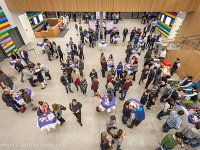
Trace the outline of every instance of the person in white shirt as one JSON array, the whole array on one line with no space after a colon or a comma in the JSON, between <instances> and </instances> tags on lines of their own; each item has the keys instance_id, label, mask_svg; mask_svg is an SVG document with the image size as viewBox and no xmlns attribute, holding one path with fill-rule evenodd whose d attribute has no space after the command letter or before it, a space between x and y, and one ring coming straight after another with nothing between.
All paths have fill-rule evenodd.
<instances>
[{"instance_id":1,"label":"person in white shirt","mask_svg":"<svg viewBox=\"0 0 200 150\"><path fill-rule=\"evenodd\" d=\"M166 49L162 49L162 50L159 55L159 59L165 59L166 55L167 54Z\"/></svg>"},{"instance_id":2,"label":"person in white shirt","mask_svg":"<svg viewBox=\"0 0 200 150\"><path fill-rule=\"evenodd\" d=\"M71 46L69 46L68 42L66 45L66 52L69 57L71 54Z\"/></svg>"},{"instance_id":3,"label":"person in white shirt","mask_svg":"<svg viewBox=\"0 0 200 150\"><path fill-rule=\"evenodd\" d=\"M173 99L169 98L168 98L165 103L162 109L157 116L158 119L161 120L161 116L162 117L166 115L169 115L170 109L172 108L173 104Z\"/></svg>"}]
</instances>

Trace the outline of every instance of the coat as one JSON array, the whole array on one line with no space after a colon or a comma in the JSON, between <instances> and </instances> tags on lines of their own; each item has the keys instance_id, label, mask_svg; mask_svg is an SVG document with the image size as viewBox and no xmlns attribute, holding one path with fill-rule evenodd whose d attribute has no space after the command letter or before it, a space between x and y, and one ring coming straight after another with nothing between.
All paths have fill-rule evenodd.
<instances>
[{"instance_id":1,"label":"coat","mask_svg":"<svg viewBox=\"0 0 200 150\"><path fill-rule=\"evenodd\" d=\"M91 89L93 90L97 90L99 87L99 82L97 81L93 82L92 81Z\"/></svg>"},{"instance_id":2,"label":"coat","mask_svg":"<svg viewBox=\"0 0 200 150\"><path fill-rule=\"evenodd\" d=\"M0 82L1 82L5 83L3 84L7 86L13 81L9 78L11 77L8 77L5 73L1 73L0 76Z\"/></svg>"},{"instance_id":3,"label":"coat","mask_svg":"<svg viewBox=\"0 0 200 150\"><path fill-rule=\"evenodd\" d=\"M80 60L78 63L78 68L84 70L84 64L83 60Z\"/></svg>"}]
</instances>

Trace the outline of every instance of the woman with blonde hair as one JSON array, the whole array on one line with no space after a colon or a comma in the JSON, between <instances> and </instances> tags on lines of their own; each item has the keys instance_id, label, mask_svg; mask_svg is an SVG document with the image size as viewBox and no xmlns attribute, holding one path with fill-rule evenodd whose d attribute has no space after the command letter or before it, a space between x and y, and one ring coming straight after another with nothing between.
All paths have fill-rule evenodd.
<instances>
[{"instance_id":1,"label":"woman with blonde hair","mask_svg":"<svg viewBox=\"0 0 200 150\"><path fill-rule=\"evenodd\" d=\"M107 86L107 94L114 94L114 84L113 86L112 82L109 82Z\"/></svg>"},{"instance_id":2,"label":"woman with blonde hair","mask_svg":"<svg viewBox=\"0 0 200 150\"><path fill-rule=\"evenodd\" d=\"M62 118L62 110L66 110L66 107L63 106L59 104L54 103L53 105L52 103L53 114L54 112L54 114L61 123L60 125L62 125L65 121L66 120Z\"/></svg>"},{"instance_id":3,"label":"woman with blonde hair","mask_svg":"<svg viewBox=\"0 0 200 150\"><path fill-rule=\"evenodd\" d=\"M102 132L101 135L101 141L100 146L101 150L112 150L113 149L111 143L109 141L107 135L109 134L106 132Z\"/></svg>"}]
</instances>

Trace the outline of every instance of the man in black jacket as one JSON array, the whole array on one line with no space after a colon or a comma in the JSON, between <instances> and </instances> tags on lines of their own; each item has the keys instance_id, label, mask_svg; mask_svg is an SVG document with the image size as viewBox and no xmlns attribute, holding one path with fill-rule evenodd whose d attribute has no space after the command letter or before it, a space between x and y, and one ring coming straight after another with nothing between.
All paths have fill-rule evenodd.
<instances>
[{"instance_id":1,"label":"man in black jacket","mask_svg":"<svg viewBox=\"0 0 200 150\"><path fill-rule=\"evenodd\" d=\"M157 67L155 66L154 68L150 69L149 76L148 74L148 79L145 86L145 89L147 89L149 85L153 80L155 78Z\"/></svg>"},{"instance_id":2,"label":"man in black jacket","mask_svg":"<svg viewBox=\"0 0 200 150\"><path fill-rule=\"evenodd\" d=\"M6 106L11 107L12 107L15 112L19 112L21 107L22 106L18 104L14 99L15 95L10 94L10 90L6 88L5 90L4 88L4 91L2 95L2 99L6 104Z\"/></svg>"},{"instance_id":3,"label":"man in black jacket","mask_svg":"<svg viewBox=\"0 0 200 150\"><path fill-rule=\"evenodd\" d=\"M131 115L131 111L132 111L129 107L130 102L129 101L125 101L123 108L123 112L122 110L123 115L122 116L122 120L123 124L126 124L129 119Z\"/></svg>"},{"instance_id":4,"label":"man in black jacket","mask_svg":"<svg viewBox=\"0 0 200 150\"><path fill-rule=\"evenodd\" d=\"M126 27L123 31L123 43L126 39L126 37L128 33L128 29Z\"/></svg>"},{"instance_id":5,"label":"man in black jacket","mask_svg":"<svg viewBox=\"0 0 200 150\"><path fill-rule=\"evenodd\" d=\"M27 51L23 50L20 48L19 51L21 57L26 63L27 65L29 61L29 59Z\"/></svg>"},{"instance_id":6,"label":"man in black jacket","mask_svg":"<svg viewBox=\"0 0 200 150\"><path fill-rule=\"evenodd\" d=\"M79 101L78 103L76 99L73 99L71 103L69 105L70 110L71 110L76 117L77 119L77 123L78 121L81 127L83 125L81 119L81 111L82 105Z\"/></svg>"},{"instance_id":7,"label":"man in black jacket","mask_svg":"<svg viewBox=\"0 0 200 150\"><path fill-rule=\"evenodd\" d=\"M19 71L20 74L21 72L21 82L25 82L23 80L24 73L23 75L22 69L23 71L24 67L20 60L18 59L16 59L15 68L18 72Z\"/></svg>"}]
</instances>

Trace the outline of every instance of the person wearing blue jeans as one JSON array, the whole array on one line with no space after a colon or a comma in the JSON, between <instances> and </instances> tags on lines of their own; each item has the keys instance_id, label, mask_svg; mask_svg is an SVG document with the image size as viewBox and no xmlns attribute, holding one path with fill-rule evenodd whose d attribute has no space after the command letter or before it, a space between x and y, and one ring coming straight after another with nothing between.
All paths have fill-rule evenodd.
<instances>
[{"instance_id":1,"label":"person wearing blue jeans","mask_svg":"<svg viewBox=\"0 0 200 150\"><path fill-rule=\"evenodd\" d=\"M172 129L167 123L166 121L165 124L164 122L162 129L163 127L163 132L167 132L166 133L171 129Z\"/></svg>"},{"instance_id":2,"label":"person wearing blue jeans","mask_svg":"<svg viewBox=\"0 0 200 150\"><path fill-rule=\"evenodd\" d=\"M121 96L119 99L122 101L125 100L126 94L130 86L132 86L131 76L127 75L126 78L126 80L124 84L122 85Z\"/></svg>"},{"instance_id":3,"label":"person wearing blue jeans","mask_svg":"<svg viewBox=\"0 0 200 150\"><path fill-rule=\"evenodd\" d=\"M127 90L122 90L121 92L121 96L122 102L124 100L126 96Z\"/></svg>"}]
</instances>

